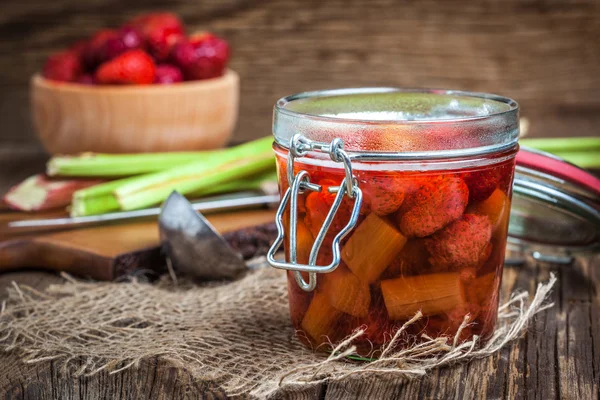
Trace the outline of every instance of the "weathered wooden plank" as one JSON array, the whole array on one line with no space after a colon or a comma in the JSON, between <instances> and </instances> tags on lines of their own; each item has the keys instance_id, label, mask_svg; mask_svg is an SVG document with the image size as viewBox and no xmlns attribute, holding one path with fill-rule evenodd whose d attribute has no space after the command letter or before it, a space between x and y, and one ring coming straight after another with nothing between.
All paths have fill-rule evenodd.
<instances>
[{"instance_id":1,"label":"weathered wooden plank","mask_svg":"<svg viewBox=\"0 0 600 400\"><path fill-rule=\"evenodd\" d=\"M560 383L560 393L562 398L592 398L599 393L598 387L594 379L594 352L591 319L591 300L590 295L594 287L594 283L590 281L589 264L583 261L577 261L569 268L562 268L561 273L562 280L561 285L562 299L561 318L559 318L557 342L560 354L559 361L561 374Z\"/></svg>"},{"instance_id":2,"label":"weathered wooden plank","mask_svg":"<svg viewBox=\"0 0 600 400\"><path fill-rule=\"evenodd\" d=\"M539 314L527 334L527 356L525 388L528 399L538 399L542 400L558 398L558 356L556 343L557 325L557 316L561 308L559 287L555 287L550 296L550 301L554 303L553 309L549 312ZM549 278L551 272L556 274L560 271L555 267L551 267L545 264L540 263L536 264L536 282L546 282Z\"/></svg>"},{"instance_id":3,"label":"weathered wooden plank","mask_svg":"<svg viewBox=\"0 0 600 400\"><path fill-rule=\"evenodd\" d=\"M599 255L589 257L586 261L588 264L588 269L591 279L594 285L590 285L591 308L590 317L591 325L592 347L594 374L594 383L596 388L600 388L600 287L597 282L600 282L600 255Z\"/></svg>"},{"instance_id":4,"label":"weathered wooden plank","mask_svg":"<svg viewBox=\"0 0 600 400\"><path fill-rule=\"evenodd\" d=\"M228 397L219 389L196 383L185 370L177 369L163 360L151 360L143 362L134 372L111 375L103 372L91 378L85 377L79 378L63 374L60 370L49 363L45 364L28 365L24 364L15 357L3 355L1 371L3 375L0 379L0 385L5 400L78 399L76 400L129 399L167 400L172 399L224 399Z\"/></svg>"},{"instance_id":5,"label":"weathered wooden plank","mask_svg":"<svg viewBox=\"0 0 600 400\"><path fill-rule=\"evenodd\" d=\"M528 364L527 353L528 340L524 338L515 342L511 343L507 359L508 369L506 376L506 387L504 397L511 399L522 399L526 397L525 386L526 374L524 373ZM536 271L534 266L523 266L514 268L507 269L507 271L514 271L517 273L512 290L526 290L534 294L536 286Z\"/></svg>"}]
</instances>

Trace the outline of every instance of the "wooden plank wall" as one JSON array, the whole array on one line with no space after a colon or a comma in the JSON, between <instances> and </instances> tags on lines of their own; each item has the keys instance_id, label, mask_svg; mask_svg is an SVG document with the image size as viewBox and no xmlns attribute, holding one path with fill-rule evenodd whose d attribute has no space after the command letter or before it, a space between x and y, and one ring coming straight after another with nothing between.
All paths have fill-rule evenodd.
<instances>
[{"instance_id":1,"label":"wooden plank wall","mask_svg":"<svg viewBox=\"0 0 600 400\"><path fill-rule=\"evenodd\" d=\"M418 87L441 87L493 92L513 97L521 103L523 115L530 119L530 136L598 135L600 122L600 2L596 0L438 0L395 1L391 0L356 1L352 0L180 0L171 2L132 0L2 0L0 12L0 150L26 152L37 147L29 118L27 85L29 77L40 67L48 54L102 27L117 25L133 15L151 9L167 9L180 13L193 30L213 30L230 40L235 52L231 65L242 77L241 110L235 142L270 133L271 108L277 98L297 91L350 86L387 85Z\"/></svg>"}]
</instances>

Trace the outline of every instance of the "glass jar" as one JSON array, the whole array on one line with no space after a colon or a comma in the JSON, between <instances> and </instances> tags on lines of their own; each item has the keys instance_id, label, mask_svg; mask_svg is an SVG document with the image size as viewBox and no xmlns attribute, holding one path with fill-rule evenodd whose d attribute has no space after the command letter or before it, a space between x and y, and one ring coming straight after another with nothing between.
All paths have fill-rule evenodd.
<instances>
[{"instance_id":1,"label":"glass jar","mask_svg":"<svg viewBox=\"0 0 600 400\"><path fill-rule=\"evenodd\" d=\"M272 267L287 269L291 318L302 339L314 348L344 339L361 326L367 331L355 341L359 353L376 356L376 351L391 338L396 330L420 312L423 316L409 326L407 340L416 339L424 333L431 337L455 336L464 320L470 324L458 334L461 341L477 335L484 340L492 334L496 322L498 301L506 244L518 134L518 105L513 100L495 95L454 91L370 88L309 92L282 98L275 106L273 127L280 188L282 199L277 218L280 234L267 256ZM286 261L276 259L275 253L284 244Z\"/></svg>"}]
</instances>

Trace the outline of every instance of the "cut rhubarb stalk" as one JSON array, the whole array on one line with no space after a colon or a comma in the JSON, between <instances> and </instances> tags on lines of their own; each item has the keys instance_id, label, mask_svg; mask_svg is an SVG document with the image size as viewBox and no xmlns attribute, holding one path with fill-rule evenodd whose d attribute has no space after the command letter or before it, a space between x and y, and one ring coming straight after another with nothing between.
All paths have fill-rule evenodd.
<instances>
[{"instance_id":1,"label":"cut rhubarb stalk","mask_svg":"<svg viewBox=\"0 0 600 400\"><path fill-rule=\"evenodd\" d=\"M115 211L116 209L129 210L142 208L159 203L167 198L174 189L182 194L196 197L202 194L215 193L222 184L228 190L235 186L234 182L242 180L250 181L259 176L273 171L274 167L272 152L272 139L263 138L234 147L220 151L198 161L181 165L175 165L169 169L143 175L130 177L117 180L86 190L80 191L75 195L75 199L78 203L76 209L79 216ZM85 204L90 197L104 196L104 198L89 205ZM237 185L241 189L247 185ZM260 181L254 183L260 186Z\"/></svg>"},{"instance_id":2,"label":"cut rhubarb stalk","mask_svg":"<svg viewBox=\"0 0 600 400\"><path fill-rule=\"evenodd\" d=\"M334 334L334 328L338 318L343 314L330 305L326 295L320 292L315 292L307 311L302 320L301 327L307 335L308 335L314 340L319 343L325 341Z\"/></svg>"},{"instance_id":3,"label":"cut rhubarb stalk","mask_svg":"<svg viewBox=\"0 0 600 400\"><path fill-rule=\"evenodd\" d=\"M519 144L521 145L556 154L560 152L596 152L600 152L600 137L566 137L564 138L528 138L519 140Z\"/></svg>"},{"instance_id":4,"label":"cut rhubarb stalk","mask_svg":"<svg viewBox=\"0 0 600 400\"><path fill-rule=\"evenodd\" d=\"M382 275L382 279L389 279L399 277L400 275L407 276L433 272L430 264L428 260L429 254L426 248L424 239L410 239L406 244L400 253L388 267Z\"/></svg>"},{"instance_id":5,"label":"cut rhubarb stalk","mask_svg":"<svg viewBox=\"0 0 600 400\"><path fill-rule=\"evenodd\" d=\"M301 220L297 220L296 241L296 262L300 264L308 264L311 251L314 239L311 232ZM283 218L283 222L286 241L286 251L289 258L289 251L290 247L289 242L290 235L289 224L289 211L286 211Z\"/></svg>"},{"instance_id":6,"label":"cut rhubarb stalk","mask_svg":"<svg viewBox=\"0 0 600 400\"><path fill-rule=\"evenodd\" d=\"M357 317L365 317L368 315L371 298L368 284L360 281L355 275L344 266L340 265L334 272L322 276L323 282L322 290L326 295L330 303L335 309Z\"/></svg>"},{"instance_id":7,"label":"cut rhubarb stalk","mask_svg":"<svg viewBox=\"0 0 600 400\"><path fill-rule=\"evenodd\" d=\"M465 295L466 303L462 306L456 309L449 314L449 318L452 320L455 327L459 326L464 315L469 314L471 321L479 317L484 313L489 313L491 302L497 299L497 292L495 284L496 273L488 273L479 277L474 277L470 279L465 279L465 271L462 272L462 278Z\"/></svg>"},{"instance_id":8,"label":"cut rhubarb stalk","mask_svg":"<svg viewBox=\"0 0 600 400\"><path fill-rule=\"evenodd\" d=\"M116 154L84 153L74 156L62 155L52 157L47 164L47 174L51 176L114 177L130 176L160 171L171 168L176 165L182 165L186 163L213 158L219 158L220 150L212 151L184 152L150 153L144 154Z\"/></svg>"},{"instance_id":9,"label":"cut rhubarb stalk","mask_svg":"<svg viewBox=\"0 0 600 400\"><path fill-rule=\"evenodd\" d=\"M475 303L481 306L485 306L487 302L495 296L492 295L496 292L495 283L496 273L492 272L476 278L472 281L466 291L467 300L471 302Z\"/></svg>"},{"instance_id":10,"label":"cut rhubarb stalk","mask_svg":"<svg viewBox=\"0 0 600 400\"><path fill-rule=\"evenodd\" d=\"M407 242L407 238L395 229L387 220L372 213L358 226L342 250L342 259L350 269L362 282L371 283L377 280L385 269L389 266L399 253Z\"/></svg>"},{"instance_id":11,"label":"cut rhubarb stalk","mask_svg":"<svg viewBox=\"0 0 600 400\"><path fill-rule=\"evenodd\" d=\"M72 196L75 191L101 183L103 181L97 180L51 180L41 173L28 178L24 181L10 189L3 199L6 204L11 208L22 211L38 211L64 207L70 204Z\"/></svg>"},{"instance_id":12,"label":"cut rhubarb stalk","mask_svg":"<svg viewBox=\"0 0 600 400\"><path fill-rule=\"evenodd\" d=\"M122 210L130 210L143 208L163 201L175 190L185 195L209 189L217 185L248 177L264 172L274 170L275 165L272 152L272 139L267 137L236 146L221 152L218 158L205 161L194 162L174 167L170 169L137 177L134 181L129 181L115 189L114 192Z\"/></svg>"},{"instance_id":13,"label":"cut rhubarb stalk","mask_svg":"<svg viewBox=\"0 0 600 400\"><path fill-rule=\"evenodd\" d=\"M71 217L94 215L117 211L121 208L113 192L119 187L129 182L133 182L140 177L131 177L112 181L86 189L80 190L73 194L71 213ZM273 182L274 174L271 171L261 174L245 179L233 181L213 186L205 190L189 194L187 198L194 198L226 192L249 190L262 190L264 186L266 191L270 189L266 186Z\"/></svg>"},{"instance_id":14,"label":"cut rhubarb stalk","mask_svg":"<svg viewBox=\"0 0 600 400\"><path fill-rule=\"evenodd\" d=\"M504 192L497 188L487 199L478 203L469 206L467 213L487 216L492 224L494 233L504 227L508 221L508 214L510 210L510 201Z\"/></svg>"},{"instance_id":15,"label":"cut rhubarb stalk","mask_svg":"<svg viewBox=\"0 0 600 400\"><path fill-rule=\"evenodd\" d=\"M311 299L310 295L306 292L297 284L292 271L287 271L287 278L288 296L290 311L290 317L294 326L300 326L302 319L306 312L310 304ZM301 273L305 281L308 281L308 274L302 271Z\"/></svg>"},{"instance_id":16,"label":"cut rhubarb stalk","mask_svg":"<svg viewBox=\"0 0 600 400\"><path fill-rule=\"evenodd\" d=\"M73 196L70 212L71 217L87 216L92 215L96 215L119 210L119 205L114 195L110 194L103 195L92 197L79 197L76 195Z\"/></svg>"},{"instance_id":17,"label":"cut rhubarb stalk","mask_svg":"<svg viewBox=\"0 0 600 400\"><path fill-rule=\"evenodd\" d=\"M385 303L390 319L395 320L408 319L412 317L420 310L424 316L437 315L451 310L465 302L464 293L459 274L455 273L441 273L406 277L381 281L381 288Z\"/></svg>"},{"instance_id":18,"label":"cut rhubarb stalk","mask_svg":"<svg viewBox=\"0 0 600 400\"><path fill-rule=\"evenodd\" d=\"M297 233L296 231L297 239L297 262L301 264L308 264L309 258L313 243L313 239L312 235L310 231L302 221L297 221Z\"/></svg>"}]
</instances>

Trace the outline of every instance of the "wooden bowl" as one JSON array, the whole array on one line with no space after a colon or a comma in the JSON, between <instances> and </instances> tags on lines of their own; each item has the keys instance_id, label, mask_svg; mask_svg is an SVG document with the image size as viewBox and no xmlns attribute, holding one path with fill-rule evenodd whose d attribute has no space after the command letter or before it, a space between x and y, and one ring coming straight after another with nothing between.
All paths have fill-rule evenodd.
<instances>
[{"instance_id":1,"label":"wooden bowl","mask_svg":"<svg viewBox=\"0 0 600 400\"><path fill-rule=\"evenodd\" d=\"M229 69L223 77L208 80L167 85L125 86L94 86L50 81L38 75L33 76L31 83L31 94L33 121L38 135L46 150L53 154L71 154L83 152L124 153L203 150L223 147L230 138L237 120L239 95L239 76Z\"/></svg>"}]
</instances>

